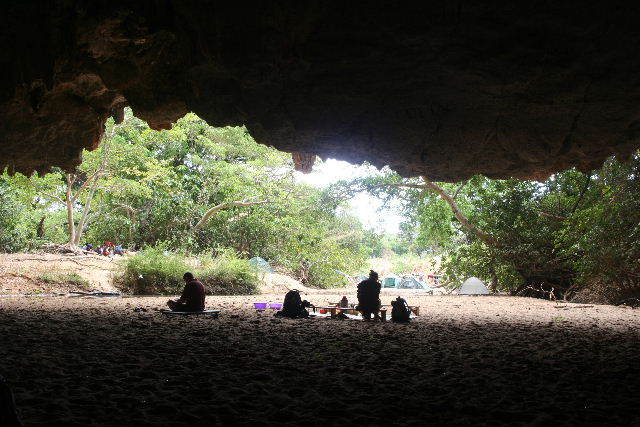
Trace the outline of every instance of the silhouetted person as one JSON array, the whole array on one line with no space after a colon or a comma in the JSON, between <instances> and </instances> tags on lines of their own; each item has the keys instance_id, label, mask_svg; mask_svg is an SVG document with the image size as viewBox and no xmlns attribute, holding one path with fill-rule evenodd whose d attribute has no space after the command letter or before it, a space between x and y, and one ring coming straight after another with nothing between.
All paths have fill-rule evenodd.
<instances>
[{"instance_id":1,"label":"silhouetted person","mask_svg":"<svg viewBox=\"0 0 640 427\"><path fill-rule=\"evenodd\" d=\"M378 280L378 275L375 271L371 270L368 279L359 283L357 289L358 305L358 309L362 314L365 321L369 321L371 317L371 314L374 314L374 319L379 319L380 301L379 297L381 288L381 284Z\"/></svg>"},{"instance_id":2,"label":"silhouetted person","mask_svg":"<svg viewBox=\"0 0 640 427\"><path fill-rule=\"evenodd\" d=\"M166 303L172 311L179 311L183 312L194 311L203 311L205 306L205 290L204 286L200 281L196 280L192 273L188 272L184 274L183 278L186 282L185 287L181 296L178 300L170 300Z\"/></svg>"}]
</instances>

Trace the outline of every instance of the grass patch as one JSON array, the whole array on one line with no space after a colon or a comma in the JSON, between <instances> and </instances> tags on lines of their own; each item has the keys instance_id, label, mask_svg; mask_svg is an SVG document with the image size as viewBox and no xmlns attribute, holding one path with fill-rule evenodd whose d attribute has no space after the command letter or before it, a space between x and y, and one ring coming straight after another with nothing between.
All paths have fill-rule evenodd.
<instances>
[{"instance_id":1,"label":"grass patch","mask_svg":"<svg viewBox=\"0 0 640 427\"><path fill-rule=\"evenodd\" d=\"M190 271L190 266L182 255L168 253L158 248L149 248L126 259L119 274L115 277L114 284L122 291L134 294L159 294L163 295L180 293L184 285L182 277L185 272Z\"/></svg>"},{"instance_id":2,"label":"grass patch","mask_svg":"<svg viewBox=\"0 0 640 427\"><path fill-rule=\"evenodd\" d=\"M211 294L218 295L240 295L255 294L259 293L258 285L260 281L257 271L247 260L238 258L233 254L226 253L205 263L202 269L196 271L196 276L208 289Z\"/></svg>"},{"instance_id":3,"label":"grass patch","mask_svg":"<svg viewBox=\"0 0 640 427\"><path fill-rule=\"evenodd\" d=\"M225 253L215 258L206 257L196 258L188 258L182 255L168 252L158 248L148 248L142 252L126 259L115 279L114 283L121 291L134 294L169 295L181 294L184 285L183 274L188 271L192 272L205 286L208 294L219 295L233 295L254 294L258 293L258 285L260 280L257 273L247 260L237 258L236 254Z\"/></svg>"},{"instance_id":4,"label":"grass patch","mask_svg":"<svg viewBox=\"0 0 640 427\"><path fill-rule=\"evenodd\" d=\"M80 289L88 289L91 287L91 283L86 279L83 278L76 273L59 271L49 271L40 274L37 278L40 281L48 284L57 285L64 285L73 286Z\"/></svg>"}]
</instances>

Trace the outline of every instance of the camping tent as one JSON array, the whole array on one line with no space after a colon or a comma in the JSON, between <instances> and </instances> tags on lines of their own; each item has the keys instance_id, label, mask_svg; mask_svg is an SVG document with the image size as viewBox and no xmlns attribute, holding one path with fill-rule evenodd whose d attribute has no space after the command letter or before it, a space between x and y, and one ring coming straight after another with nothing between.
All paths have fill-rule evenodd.
<instances>
[{"instance_id":1,"label":"camping tent","mask_svg":"<svg viewBox=\"0 0 640 427\"><path fill-rule=\"evenodd\" d=\"M457 295L489 295L490 293L484 283L478 278L474 277L471 277L467 279L457 291Z\"/></svg>"},{"instance_id":2,"label":"camping tent","mask_svg":"<svg viewBox=\"0 0 640 427\"><path fill-rule=\"evenodd\" d=\"M400 277L394 274L391 274L383 278L382 284L382 288L395 288L399 285L401 281Z\"/></svg>"},{"instance_id":3,"label":"camping tent","mask_svg":"<svg viewBox=\"0 0 640 427\"><path fill-rule=\"evenodd\" d=\"M273 269L268 261L260 257L254 257L249 260L249 264L257 270L261 272L268 273L273 273Z\"/></svg>"},{"instance_id":4,"label":"camping tent","mask_svg":"<svg viewBox=\"0 0 640 427\"><path fill-rule=\"evenodd\" d=\"M412 276L406 276L401 279L401 281L398 286L398 289L419 289L431 291L433 289L425 283L418 279Z\"/></svg>"}]
</instances>

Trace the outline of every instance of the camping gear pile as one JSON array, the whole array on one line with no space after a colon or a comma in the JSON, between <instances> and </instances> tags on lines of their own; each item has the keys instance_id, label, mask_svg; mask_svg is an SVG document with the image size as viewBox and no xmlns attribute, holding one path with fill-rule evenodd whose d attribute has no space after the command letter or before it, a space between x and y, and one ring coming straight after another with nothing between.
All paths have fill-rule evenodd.
<instances>
[{"instance_id":1,"label":"camping gear pile","mask_svg":"<svg viewBox=\"0 0 640 427\"><path fill-rule=\"evenodd\" d=\"M406 323L410 321L411 310L410 309L407 302L404 298L398 297L395 300L391 302L392 310L391 317L393 322Z\"/></svg>"},{"instance_id":2,"label":"camping gear pile","mask_svg":"<svg viewBox=\"0 0 640 427\"><path fill-rule=\"evenodd\" d=\"M298 290L294 289L286 293L283 305L282 310L276 312L275 316L279 317L298 318L305 318L309 317L309 312L305 309L311 307L311 303L307 301L302 299Z\"/></svg>"}]
</instances>

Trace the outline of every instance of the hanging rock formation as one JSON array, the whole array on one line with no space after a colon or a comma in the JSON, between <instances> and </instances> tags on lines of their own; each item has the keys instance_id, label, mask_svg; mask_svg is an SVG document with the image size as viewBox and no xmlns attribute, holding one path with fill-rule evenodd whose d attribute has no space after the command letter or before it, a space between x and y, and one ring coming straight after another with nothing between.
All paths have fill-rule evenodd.
<instances>
[{"instance_id":1,"label":"hanging rock formation","mask_svg":"<svg viewBox=\"0 0 640 427\"><path fill-rule=\"evenodd\" d=\"M55 166L71 169L79 164L81 149L97 147L108 116L121 121L123 108L128 105L154 129L165 129L190 110L214 126L246 125L257 141L297 154L300 169L309 169L311 154L392 167L404 175L423 175L433 180L460 180L480 172L490 177L544 178L554 172L575 166L583 170L597 168L611 153L625 158L639 145L640 129L640 8L595 1L482 2L440 1L409 3L305 2L117 1L14 1L0 18L0 167L27 173Z\"/></svg>"}]
</instances>

